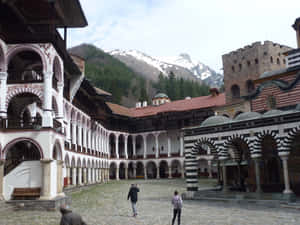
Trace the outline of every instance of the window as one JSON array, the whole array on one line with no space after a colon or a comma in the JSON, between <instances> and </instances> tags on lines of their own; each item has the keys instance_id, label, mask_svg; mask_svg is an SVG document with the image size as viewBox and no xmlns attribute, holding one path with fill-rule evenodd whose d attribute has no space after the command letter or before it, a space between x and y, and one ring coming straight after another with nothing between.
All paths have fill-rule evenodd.
<instances>
[{"instance_id":1,"label":"window","mask_svg":"<svg viewBox=\"0 0 300 225\"><path fill-rule=\"evenodd\" d=\"M242 69L242 64L239 64L239 71L243 70Z\"/></svg>"},{"instance_id":2,"label":"window","mask_svg":"<svg viewBox=\"0 0 300 225\"><path fill-rule=\"evenodd\" d=\"M272 95L271 95L267 97L267 104L270 109L275 109L276 107L276 98Z\"/></svg>"},{"instance_id":3,"label":"window","mask_svg":"<svg viewBox=\"0 0 300 225\"><path fill-rule=\"evenodd\" d=\"M251 64L251 62L249 61L247 61L247 65L250 66Z\"/></svg>"},{"instance_id":4,"label":"window","mask_svg":"<svg viewBox=\"0 0 300 225\"><path fill-rule=\"evenodd\" d=\"M280 61L278 57L277 60L277 64L280 65Z\"/></svg>"},{"instance_id":5,"label":"window","mask_svg":"<svg viewBox=\"0 0 300 225\"><path fill-rule=\"evenodd\" d=\"M270 60L270 62L273 63L273 57L271 55Z\"/></svg>"},{"instance_id":6,"label":"window","mask_svg":"<svg viewBox=\"0 0 300 225\"><path fill-rule=\"evenodd\" d=\"M247 80L246 85L246 89L248 94L254 91L255 87L254 88L254 84L252 80Z\"/></svg>"},{"instance_id":7,"label":"window","mask_svg":"<svg viewBox=\"0 0 300 225\"><path fill-rule=\"evenodd\" d=\"M240 98L240 90L239 86L235 84L235 85L232 86L231 89L232 98Z\"/></svg>"},{"instance_id":8,"label":"window","mask_svg":"<svg viewBox=\"0 0 300 225\"><path fill-rule=\"evenodd\" d=\"M255 60L255 64L259 64L257 63L259 62L257 58Z\"/></svg>"},{"instance_id":9,"label":"window","mask_svg":"<svg viewBox=\"0 0 300 225\"><path fill-rule=\"evenodd\" d=\"M232 66L232 72L235 72L235 68L236 67Z\"/></svg>"}]
</instances>

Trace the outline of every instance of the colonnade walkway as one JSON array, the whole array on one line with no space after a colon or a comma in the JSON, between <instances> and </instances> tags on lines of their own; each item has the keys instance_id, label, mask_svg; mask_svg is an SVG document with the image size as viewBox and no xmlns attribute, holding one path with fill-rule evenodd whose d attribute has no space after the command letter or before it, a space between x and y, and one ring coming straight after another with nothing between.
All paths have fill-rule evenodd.
<instances>
[{"instance_id":1,"label":"colonnade walkway","mask_svg":"<svg viewBox=\"0 0 300 225\"><path fill-rule=\"evenodd\" d=\"M184 179L160 180L154 180L133 180L111 181L107 184L101 184L92 186L84 191L72 193L72 210L81 214L88 225L167 225L171 224L172 208L170 202L175 188L181 193L186 190ZM226 202L188 201L183 201L182 218L182 225L236 225L241 224L246 225L269 224L280 224L289 225L300 224L300 217L299 210L284 208L266 207L261 205L251 204L246 205ZM9 212L0 212L0 225L41 225L55 225L59 224L60 216L60 212L20 211L13 211ZM137 183L140 189L138 205L138 215L136 218L132 217L131 207L130 203L127 199L128 190L132 182ZM200 189L214 185L215 181L204 179L199 182Z\"/></svg>"}]
</instances>

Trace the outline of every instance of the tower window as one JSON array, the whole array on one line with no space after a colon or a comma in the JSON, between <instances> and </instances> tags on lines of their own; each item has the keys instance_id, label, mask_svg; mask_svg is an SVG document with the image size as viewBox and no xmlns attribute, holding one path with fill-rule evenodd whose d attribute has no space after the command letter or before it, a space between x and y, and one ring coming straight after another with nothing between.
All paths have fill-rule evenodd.
<instances>
[{"instance_id":1,"label":"tower window","mask_svg":"<svg viewBox=\"0 0 300 225\"><path fill-rule=\"evenodd\" d=\"M235 85L232 86L231 89L232 98L239 98L240 96L240 90L239 86L235 84Z\"/></svg>"},{"instance_id":2,"label":"tower window","mask_svg":"<svg viewBox=\"0 0 300 225\"><path fill-rule=\"evenodd\" d=\"M251 62L249 61L247 61L247 65L250 66L251 64Z\"/></svg>"},{"instance_id":3,"label":"tower window","mask_svg":"<svg viewBox=\"0 0 300 225\"><path fill-rule=\"evenodd\" d=\"M273 57L271 55L270 60L270 62L273 63Z\"/></svg>"},{"instance_id":4,"label":"tower window","mask_svg":"<svg viewBox=\"0 0 300 225\"><path fill-rule=\"evenodd\" d=\"M259 64L257 63L259 62L257 58L255 60L255 64Z\"/></svg>"},{"instance_id":5,"label":"tower window","mask_svg":"<svg viewBox=\"0 0 300 225\"><path fill-rule=\"evenodd\" d=\"M254 88L254 84L252 80L247 80L246 85L246 89L248 94L254 91L255 87Z\"/></svg>"},{"instance_id":6,"label":"tower window","mask_svg":"<svg viewBox=\"0 0 300 225\"><path fill-rule=\"evenodd\" d=\"M239 64L239 69L241 72L242 68L242 64Z\"/></svg>"},{"instance_id":7,"label":"tower window","mask_svg":"<svg viewBox=\"0 0 300 225\"><path fill-rule=\"evenodd\" d=\"M277 60L277 64L280 65L280 61L278 57Z\"/></svg>"},{"instance_id":8,"label":"tower window","mask_svg":"<svg viewBox=\"0 0 300 225\"><path fill-rule=\"evenodd\" d=\"M232 66L232 71L235 72L235 68L236 67Z\"/></svg>"}]
</instances>

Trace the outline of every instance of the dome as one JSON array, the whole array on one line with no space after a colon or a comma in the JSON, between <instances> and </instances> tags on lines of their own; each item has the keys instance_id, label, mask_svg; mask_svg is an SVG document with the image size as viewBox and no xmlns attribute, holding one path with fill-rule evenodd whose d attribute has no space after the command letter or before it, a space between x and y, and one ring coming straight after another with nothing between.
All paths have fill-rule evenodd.
<instances>
[{"instance_id":1,"label":"dome","mask_svg":"<svg viewBox=\"0 0 300 225\"><path fill-rule=\"evenodd\" d=\"M246 112L242 113L237 116L235 116L237 117L233 120L238 121L248 120L261 118L263 116L260 113L256 112Z\"/></svg>"},{"instance_id":2,"label":"dome","mask_svg":"<svg viewBox=\"0 0 300 225\"><path fill-rule=\"evenodd\" d=\"M212 116L208 118L202 122L201 127L213 126L218 125L219 125L223 124L228 123L233 121L229 118L224 116Z\"/></svg>"},{"instance_id":3,"label":"dome","mask_svg":"<svg viewBox=\"0 0 300 225\"><path fill-rule=\"evenodd\" d=\"M154 98L170 98L165 94L163 93L159 93L155 95Z\"/></svg>"},{"instance_id":4,"label":"dome","mask_svg":"<svg viewBox=\"0 0 300 225\"><path fill-rule=\"evenodd\" d=\"M263 117L268 117L275 116L279 115L283 113L283 111L275 109L268 111L263 114Z\"/></svg>"}]
</instances>

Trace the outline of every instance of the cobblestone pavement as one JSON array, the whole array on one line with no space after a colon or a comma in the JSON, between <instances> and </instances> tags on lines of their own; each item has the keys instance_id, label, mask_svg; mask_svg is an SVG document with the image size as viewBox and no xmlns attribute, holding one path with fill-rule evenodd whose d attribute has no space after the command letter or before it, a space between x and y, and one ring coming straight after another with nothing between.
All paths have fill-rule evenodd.
<instances>
[{"instance_id":1,"label":"cobblestone pavement","mask_svg":"<svg viewBox=\"0 0 300 225\"><path fill-rule=\"evenodd\" d=\"M172 210L170 200L175 189L182 193L185 189L184 180L136 180L138 181L129 181L113 182L103 185L103 184L89 188L88 191L73 193L72 196L73 201L71 208L76 212L81 214L88 225L171 225ZM261 206L253 204L244 205L232 203L193 201L184 201L182 213L182 225L283 225L300 224L300 210L281 208L273 208ZM59 212L23 211L14 211L10 210L5 212L0 212L0 225L55 225L59 224L60 218ZM127 199L127 194L131 182L137 183L140 189L138 205L138 217L133 219L132 215L130 203ZM202 187L209 186L209 180L203 182Z\"/></svg>"}]
</instances>

